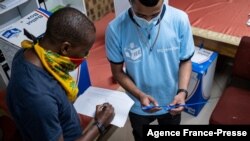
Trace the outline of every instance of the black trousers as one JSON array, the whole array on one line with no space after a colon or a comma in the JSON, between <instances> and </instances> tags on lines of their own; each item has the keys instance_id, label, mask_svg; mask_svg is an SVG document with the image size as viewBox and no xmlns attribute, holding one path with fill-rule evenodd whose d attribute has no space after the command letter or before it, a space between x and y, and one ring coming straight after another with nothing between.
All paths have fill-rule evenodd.
<instances>
[{"instance_id":1,"label":"black trousers","mask_svg":"<svg viewBox=\"0 0 250 141\"><path fill-rule=\"evenodd\" d=\"M146 116L138 115L134 113L130 112L129 115L130 120L132 128L133 128L133 133L135 141L143 141L143 125L148 125L152 122L157 119L159 125L179 125L181 120L181 114L176 115L174 116L168 113L166 114L154 116Z\"/></svg>"}]
</instances>

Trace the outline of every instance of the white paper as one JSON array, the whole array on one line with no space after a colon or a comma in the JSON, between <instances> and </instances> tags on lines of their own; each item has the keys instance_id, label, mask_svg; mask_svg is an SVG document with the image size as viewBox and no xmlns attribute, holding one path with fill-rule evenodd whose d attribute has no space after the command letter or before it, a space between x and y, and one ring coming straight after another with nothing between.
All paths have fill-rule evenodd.
<instances>
[{"instance_id":1,"label":"white paper","mask_svg":"<svg viewBox=\"0 0 250 141\"><path fill-rule=\"evenodd\" d=\"M118 91L101 88L94 87L90 86L83 94L78 97L74 104L74 108L75 107L77 112L81 114L86 115L92 117L94 117L96 106L97 105L104 104L102 103L109 102L114 108L115 112L115 116L111 123L112 124L119 127L123 127L125 125L126 119L127 121L129 111L134 103L134 102L126 93Z\"/></svg>"},{"instance_id":2,"label":"white paper","mask_svg":"<svg viewBox=\"0 0 250 141\"><path fill-rule=\"evenodd\" d=\"M250 19L248 19L246 23L248 27L249 25L250 27Z\"/></svg>"},{"instance_id":3,"label":"white paper","mask_svg":"<svg viewBox=\"0 0 250 141\"><path fill-rule=\"evenodd\" d=\"M214 52L205 49L196 47L195 50L195 52L192 58L191 59L192 62L199 64L201 64L209 60L209 59L213 53Z\"/></svg>"}]
</instances>

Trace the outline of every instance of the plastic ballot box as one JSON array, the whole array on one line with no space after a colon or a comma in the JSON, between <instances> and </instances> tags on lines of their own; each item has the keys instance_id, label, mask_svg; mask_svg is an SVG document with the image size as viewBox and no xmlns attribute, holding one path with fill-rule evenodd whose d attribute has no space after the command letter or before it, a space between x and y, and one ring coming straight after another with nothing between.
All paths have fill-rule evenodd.
<instances>
[{"instance_id":1,"label":"plastic ballot box","mask_svg":"<svg viewBox=\"0 0 250 141\"><path fill-rule=\"evenodd\" d=\"M189 83L188 92L189 92L188 96L186 100L186 104L190 106L186 106L184 111L192 115L197 116L204 106L210 97L211 93L211 91L214 75L217 60L218 56L218 53L201 48L196 47L195 49L195 53L191 59L192 63L192 71L191 78Z\"/></svg>"}]
</instances>

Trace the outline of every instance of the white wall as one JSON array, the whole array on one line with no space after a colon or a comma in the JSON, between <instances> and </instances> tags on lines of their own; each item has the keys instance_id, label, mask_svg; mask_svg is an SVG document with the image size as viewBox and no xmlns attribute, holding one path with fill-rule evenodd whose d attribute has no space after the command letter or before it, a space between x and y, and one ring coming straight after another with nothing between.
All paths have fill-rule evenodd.
<instances>
[{"instance_id":1,"label":"white wall","mask_svg":"<svg viewBox=\"0 0 250 141\"><path fill-rule=\"evenodd\" d=\"M130 6L129 0L114 0L114 4L115 12L116 16L117 16L123 11L129 8Z\"/></svg>"},{"instance_id":2,"label":"white wall","mask_svg":"<svg viewBox=\"0 0 250 141\"><path fill-rule=\"evenodd\" d=\"M87 14L85 5L85 1L83 0L45 0L46 5L48 10L50 11L51 10L57 6L59 5L64 6L68 6L73 7L77 9L85 14Z\"/></svg>"}]
</instances>

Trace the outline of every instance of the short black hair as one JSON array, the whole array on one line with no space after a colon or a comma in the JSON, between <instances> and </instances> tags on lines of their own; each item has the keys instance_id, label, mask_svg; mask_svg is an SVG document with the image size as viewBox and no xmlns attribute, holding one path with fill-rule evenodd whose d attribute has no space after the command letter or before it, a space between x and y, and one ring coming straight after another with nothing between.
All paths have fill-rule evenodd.
<instances>
[{"instance_id":1,"label":"short black hair","mask_svg":"<svg viewBox=\"0 0 250 141\"><path fill-rule=\"evenodd\" d=\"M93 22L88 19L88 17L78 10L74 8L69 7L65 7L65 8L60 9L54 13L50 16L47 22L47 28L45 33L45 37L52 43L54 44L61 43L67 41L73 44L83 43L90 44L95 40L95 32L96 30L94 25Z\"/></svg>"},{"instance_id":2,"label":"short black hair","mask_svg":"<svg viewBox=\"0 0 250 141\"><path fill-rule=\"evenodd\" d=\"M156 5L158 5L156 4L160 1L158 0L139 0L142 5L143 3L143 5L148 7L152 7ZM135 0L129 0L133 3Z\"/></svg>"}]
</instances>

